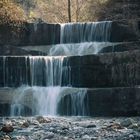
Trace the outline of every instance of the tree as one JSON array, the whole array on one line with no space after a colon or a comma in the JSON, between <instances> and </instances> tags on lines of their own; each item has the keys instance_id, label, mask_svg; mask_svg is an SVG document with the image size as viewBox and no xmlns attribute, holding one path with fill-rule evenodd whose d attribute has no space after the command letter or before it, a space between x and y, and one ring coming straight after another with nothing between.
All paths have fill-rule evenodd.
<instances>
[{"instance_id":1,"label":"tree","mask_svg":"<svg viewBox=\"0 0 140 140\"><path fill-rule=\"evenodd\" d=\"M45 21L52 23L53 22L57 23L72 22L76 22L85 21L87 18L87 9L86 11L87 4L89 0L53 0L23 0L25 1L18 0L14 0L21 4L25 12L29 19L41 18L42 19Z\"/></svg>"},{"instance_id":2,"label":"tree","mask_svg":"<svg viewBox=\"0 0 140 140\"><path fill-rule=\"evenodd\" d=\"M0 3L0 24L13 24L13 22L17 22L21 20L25 20L26 18L24 14L24 12L22 8L17 4L16 4L11 0L1 0Z\"/></svg>"},{"instance_id":3,"label":"tree","mask_svg":"<svg viewBox=\"0 0 140 140\"><path fill-rule=\"evenodd\" d=\"M71 21L71 0L68 0L68 17L70 23Z\"/></svg>"},{"instance_id":4,"label":"tree","mask_svg":"<svg viewBox=\"0 0 140 140\"><path fill-rule=\"evenodd\" d=\"M11 1L15 2L13 6L17 6L23 9L25 14L29 21L33 21L36 19L41 19L44 21L51 23L58 23L77 22L81 22L94 21L98 20L99 14L102 9L102 8L109 0L5 0L6 1ZM8 11L11 11L11 8L9 8L10 10ZM0 2L3 1L4 1L4 0L2 0ZM13 11L15 10L13 9L12 9ZM17 15L19 14L14 14ZM17 9L16 11L18 11ZM20 11L19 13L21 13Z\"/></svg>"}]
</instances>

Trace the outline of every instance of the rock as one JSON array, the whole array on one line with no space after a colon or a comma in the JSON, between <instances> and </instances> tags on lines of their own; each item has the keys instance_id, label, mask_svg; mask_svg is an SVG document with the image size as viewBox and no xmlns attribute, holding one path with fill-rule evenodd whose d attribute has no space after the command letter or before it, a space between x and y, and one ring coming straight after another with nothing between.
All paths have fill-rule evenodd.
<instances>
[{"instance_id":1,"label":"rock","mask_svg":"<svg viewBox=\"0 0 140 140\"><path fill-rule=\"evenodd\" d=\"M140 132L140 127L138 127L137 131Z\"/></svg>"},{"instance_id":2,"label":"rock","mask_svg":"<svg viewBox=\"0 0 140 140\"><path fill-rule=\"evenodd\" d=\"M27 140L29 139L24 136L19 136L14 139L16 140Z\"/></svg>"},{"instance_id":3,"label":"rock","mask_svg":"<svg viewBox=\"0 0 140 140\"><path fill-rule=\"evenodd\" d=\"M23 121L22 127L25 128L29 127L29 123L30 122L26 121L24 123Z\"/></svg>"},{"instance_id":4,"label":"rock","mask_svg":"<svg viewBox=\"0 0 140 140\"><path fill-rule=\"evenodd\" d=\"M97 126L94 124L89 124L85 127L88 128L95 128Z\"/></svg>"},{"instance_id":5,"label":"rock","mask_svg":"<svg viewBox=\"0 0 140 140\"><path fill-rule=\"evenodd\" d=\"M130 134L129 137L129 139L134 139L136 137L134 135Z\"/></svg>"},{"instance_id":6,"label":"rock","mask_svg":"<svg viewBox=\"0 0 140 140\"><path fill-rule=\"evenodd\" d=\"M91 140L98 140L98 138L96 137L92 137Z\"/></svg>"},{"instance_id":7,"label":"rock","mask_svg":"<svg viewBox=\"0 0 140 140\"><path fill-rule=\"evenodd\" d=\"M39 126L41 124L36 120L32 120L31 123L31 125L34 125Z\"/></svg>"},{"instance_id":8,"label":"rock","mask_svg":"<svg viewBox=\"0 0 140 140\"><path fill-rule=\"evenodd\" d=\"M129 118L127 119L126 119L121 122L121 126L126 127L128 127L133 124L132 123L133 120Z\"/></svg>"},{"instance_id":9,"label":"rock","mask_svg":"<svg viewBox=\"0 0 140 140\"><path fill-rule=\"evenodd\" d=\"M0 139L1 140L12 140L10 136L6 135L1 138Z\"/></svg>"},{"instance_id":10,"label":"rock","mask_svg":"<svg viewBox=\"0 0 140 140\"><path fill-rule=\"evenodd\" d=\"M110 119L103 118L102 120L99 118L82 118L79 122L78 120L74 120L73 117L69 118L51 118L52 122L48 124L41 124L37 121L37 117L32 117L29 121L24 118L18 119L15 121L16 126L14 126L14 134L13 132L11 136L12 136L12 140L46 140L52 139L57 140L57 139L64 140L108 140L114 139L117 140L128 140L126 139L133 140L139 140L140 138L139 127L140 127L138 123L135 119L136 118L132 118L132 124L128 127L126 128L129 128L133 126L134 129L129 129L119 130L124 127L120 125L120 121L128 120L123 118L118 118L113 121L109 118ZM24 129L20 126L25 123L29 123L30 127L28 129ZM40 125L33 125L33 121L35 121ZM11 139L4 139L4 135L3 137L1 136L4 140L11 140ZM68 122L68 120L69 122L70 120L71 124L70 127ZM136 131L135 130L135 126L137 126L138 127ZM10 122L5 124L7 124L7 125L12 123ZM95 128L92 126L96 125L96 127ZM106 124L104 128L103 129L104 124ZM42 118L46 119L45 117Z\"/></svg>"},{"instance_id":11,"label":"rock","mask_svg":"<svg viewBox=\"0 0 140 140\"><path fill-rule=\"evenodd\" d=\"M87 139L85 140L90 139L90 136L86 135L85 135L81 138L83 139Z\"/></svg>"},{"instance_id":12,"label":"rock","mask_svg":"<svg viewBox=\"0 0 140 140\"><path fill-rule=\"evenodd\" d=\"M14 129L12 125L10 124L4 124L1 129L1 131L6 133L7 134L14 131Z\"/></svg>"},{"instance_id":13,"label":"rock","mask_svg":"<svg viewBox=\"0 0 140 140\"><path fill-rule=\"evenodd\" d=\"M140 123L138 123L137 126L137 128L138 126L137 131L140 132Z\"/></svg>"},{"instance_id":14,"label":"rock","mask_svg":"<svg viewBox=\"0 0 140 140\"><path fill-rule=\"evenodd\" d=\"M121 124L116 123L114 123L112 124L106 127L109 127L107 128L118 129L122 129L125 128L120 125Z\"/></svg>"},{"instance_id":15,"label":"rock","mask_svg":"<svg viewBox=\"0 0 140 140\"><path fill-rule=\"evenodd\" d=\"M35 23L32 23L24 22L21 27L17 29L16 27L11 27L6 24L4 24L0 25L0 44L5 45L17 46L21 46L26 45L24 46L35 45L47 45L56 44L60 43L60 24L53 24L43 23L39 23L38 22L37 27L35 31ZM17 31L16 33L15 35L15 31ZM39 38L38 36L39 34Z\"/></svg>"},{"instance_id":16,"label":"rock","mask_svg":"<svg viewBox=\"0 0 140 140\"><path fill-rule=\"evenodd\" d=\"M135 123L131 125L127 128L137 130L138 128L138 124Z\"/></svg>"},{"instance_id":17,"label":"rock","mask_svg":"<svg viewBox=\"0 0 140 140\"><path fill-rule=\"evenodd\" d=\"M40 123L50 123L52 121L50 119L42 117L43 116L39 116L35 119Z\"/></svg>"},{"instance_id":18,"label":"rock","mask_svg":"<svg viewBox=\"0 0 140 140\"><path fill-rule=\"evenodd\" d=\"M54 133L50 132L45 133L46 137L45 135L45 140L47 138L48 139L52 139L54 137Z\"/></svg>"},{"instance_id":19,"label":"rock","mask_svg":"<svg viewBox=\"0 0 140 140\"><path fill-rule=\"evenodd\" d=\"M69 130L69 127L68 126L64 126L63 125L62 130Z\"/></svg>"}]
</instances>

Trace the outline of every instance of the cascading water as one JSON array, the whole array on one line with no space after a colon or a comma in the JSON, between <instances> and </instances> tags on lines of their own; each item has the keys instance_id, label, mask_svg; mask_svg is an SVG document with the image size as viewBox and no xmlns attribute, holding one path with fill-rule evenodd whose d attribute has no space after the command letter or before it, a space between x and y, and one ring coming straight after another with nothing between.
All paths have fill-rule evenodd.
<instances>
[{"instance_id":1,"label":"cascading water","mask_svg":"<svg viewBox=\"0 0 140 140\"><path fill-rule=\"evenodd\" d=\"M63 59L66 57L62 56L64 57L61 56L57 57L47 57L37 56L35 57L29 57L30 68L31 78L31 84L32 86L37 85L43 85L48 87L49 86L61 86L62 76Z\"/></svg>"},{"instance_id":2,"label":"cascading water","mask_svg":"<svg viewBox=\"0 0 140 140\"><path fill-rule=\"evenodd\" d=\"M111 29L112 22L110 21L106 21L102 22L98 22L84 23L72 23L62 24L61 27L61 44L66 43L73 43L90 42L106 42L110 41L110 37Z\"/></svg>"},{"instance_id":3,"label":"cascading water","mask_svg":"<svg viewBox=\"0 0 140 140\"><path fill-rule=\"evenodd\" d=\"M62 78L62 69L63 61L64 57L42 57L39 56L35 57L28 57L29 61L30 73L30 79L31 87L29 87L27 84L24 88L23 86L14 92L19 93L14 96L12 105L11 106L11 115L19 115L23 114L23 110L25 110L25 109L24 105L27 103L23 103L25 95L29 90L30 89L30 92L28 93L32 93L32 99L36 99L34 100L33 100L31 105L32 111L32 115L40 114L43 115L56 115L57 109L57 100L60 95L60 89ZM37 87L37 85L41 85L40 86L44 85L46 87ZM22 102L23 104L23 105L21 104Z\"/></svg>"},{"instance_id":4,"label":"cascading water","mask_svg":"<svg viewBox=\"0 0 140 140\"><path fill-rule=\"evenodd\" d=\"M66 88L62 88L61 93L63 94L61 95L65 97L63 98L62 98L60 103L59 106L60 109L62 114L65 115L71 116L69 115L78 116L85 116L89 115L88 112L89 114L88 109L89 109L87 104L88 100L87 95L86 97L87 89L85 88L76 88L64 87Z\"/></svg>"},{"instance_id":5,"label":"cascading water","mask_svg":"<svg viewBox=\"0 0 140 140\"><path fill-rule=\"evenodd\" d=\"M60 86L58 87L42 87L32 86L34 87L27 86L23 86L13 91L15 96L14 97L13 102L11 106L11 116L27 115L26 114L28 113L24 111L27 110L29 108L31 109L29 114L32 115L57 115L57 106L59 99L58 101L60 94L60 90L61 90ZM16 101L15 99L16 97Z\"/></svg>"},{"instance_id":6,"label":"cascading water","mask_svg":"<svg viewBox=\"0 0 140 140\"><path fill-rule=\"evenodd\" d=\"M58 105L62 98L67 88L65 87L61 87L62 77L63 66L63 62L65 57L60 56L54 57L50 57L34 56L36 57L29 56L23 61L30 61L25 63L25 64L29 64L28 67L30 67L30 80L31 86L27 86L29 85L22 86L14 91L13 95L14 95L13 101L11 107L11 116L13 116L26 115L27 113L31 115L38 115L36 114L45 115L56 115L61 114L61 110L58 111ZM80 100L79 103L79 108L81 105L81 108L86 109L82 106L81 102L84 98L86 90L84 89L83 89L83 94L78 94L82 92L82 89L79 90L76 90L77 92L75 97ZM69 104L67 105L71 108L75 108L73 105L75 104L74 95L73 97L71 93L68 93L71 95L73 103L71 105ZM77 114L75 114L75 113L74 109L69 112L72 112L71 115L84 115L83 114L84 111L81 111ZM77 104L76 110L79 110ZM72 89L74 88L68 88L70 89L68 90ZM18 59L21 57L17 57ZM44 85L44 87L40 86ZM18 75L21 76L22 78L22 75ZM32 111L29 113L27 112ZM78 96L78 98L77 98L77 94Z\"/></svg>"},{"instance_id":7,"label":"cascading water","mask_svg":"<svg viewBox=\"0 0 140 140\"><path fill-rule=\"evenodd\" d=\"M78 56L76 55L80 56L87 55L96 54L102 50L104 48L109 46L113 46L114 44L115 43L105 42L86 42L82 43L78 43L74 44L75 43L69 44L64 44L54 45L50 50L48 54L50 56Z\"/></svg>"},{"instance_id":8,"label":"cascading water","mask_svg":"<svg viewBox=\"0 0 140 140\"><path fill-rule=\"evenodd\" d=\"M72 56L83 55L96 54L101 51L104 47L111 46L115 43L110 43L111 29L112 22L110 21L104 21L106 22L102 22L84 23L72 23L62 24L61 27L61 36L60 40L61 44L55 45L50 49L49 54L51 56L59 56L57 55L63 56L61 55Z\"/></svg>"},{"instance_id":9,"label":"cascading water","mask_svg":"<svg viewBox=\"0 0 140 140\"><path fill-rule=\"evenodd\" d=\"M71 87L71 71L62 71L65 69L70 69L65 60L65 66L63 66L64 61L66 56L77 55L81 55L96 54L103 48L112 44L109 43L110 37L111 22L99 22L101 23L95 22L97 23L75 23L65 24L61 25L61 44L55 46L50 49L49 54L51 56L44 56L26 57L25 63L26 67L25 69L26 73L26 78L18 73L22 83L26 85L21 87L15 92L19 93L14 96L12 105L11 106L11 115L18 115L27 114L23 111L26 107L28 111L31 109L31 115L82 115L87 116L88 114L87 96L86 98L87 89L75 88ZM69 80L69 87L62 87L62 79ZM5 63L4 64L4 68L6 68L6 65L10 59L4 58ZM31 99L26 98L27 94ZM7 77L7 71L4 77ZM10 72L11 76L14 72ZM5 85L7 81L5 78ZM69 79L65 79L66 76Z\"/></svg>"},{"instance_id":10,"label":"cascading water","mask_svg":"<svg viewBox=\"0 0 140 140\"><path fill-rule=\"evenodd\" d=\"M11 116L17 116L29 114L32 115L47 115L53 116L60 115L87 115L88 113L88 108L84 100L85 100L86 94L87 89L78 88L80 89L75 88L65 87L55 86L57 87L42 87L32 86L34 87L27 86L23 86L13 91L14 97L11 107ZM67 99L67 95L68 95L68 99L71 101L64 104L65 98ZM64 114L63 113L64 109L68 109L65 111L68 113Z\"/></svg>"}]
</instances>

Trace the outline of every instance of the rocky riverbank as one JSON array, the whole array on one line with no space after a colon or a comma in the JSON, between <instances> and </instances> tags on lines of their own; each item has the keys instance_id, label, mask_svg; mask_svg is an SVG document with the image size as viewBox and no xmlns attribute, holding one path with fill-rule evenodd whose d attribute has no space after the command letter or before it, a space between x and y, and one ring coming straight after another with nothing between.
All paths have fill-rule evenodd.
<instances>
[{"instance_id":1,"label":"rocky riverbank","mask_svg":"<svg viewBox=\"0 0 140 140\"><path fill-rule=\"evenodd\" d=\"M0 125L1 129L0 136L0 140L46 140L50 139L55 140L139 140L140 138L140 117L130 118L98 118L76 117L55 117L57 118L47 117L38 116L36 117L22 117L4 118L0 118ZM6 134L6 130L3 128L10 127L8 126L13 127L14 131Z\"/></svg>"}]
</instances>

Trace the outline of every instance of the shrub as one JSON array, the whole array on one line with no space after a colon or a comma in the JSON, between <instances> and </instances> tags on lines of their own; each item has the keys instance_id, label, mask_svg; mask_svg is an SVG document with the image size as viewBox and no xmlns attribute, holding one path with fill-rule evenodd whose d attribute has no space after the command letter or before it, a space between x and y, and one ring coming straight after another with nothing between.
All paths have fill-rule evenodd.
<instances>
[{"instance_id":1,"label":"shrub","mask_svg":"<svg viewBox=\"0 0 140 140\"><path fill-rule=\"evenodd\" d=\"M0 24L6 24L15 26L20 24L22 20L23 21L26 19L23 9L18 5L11 0L1 0L0 3Z\"/></svg>"}]
</instances>

